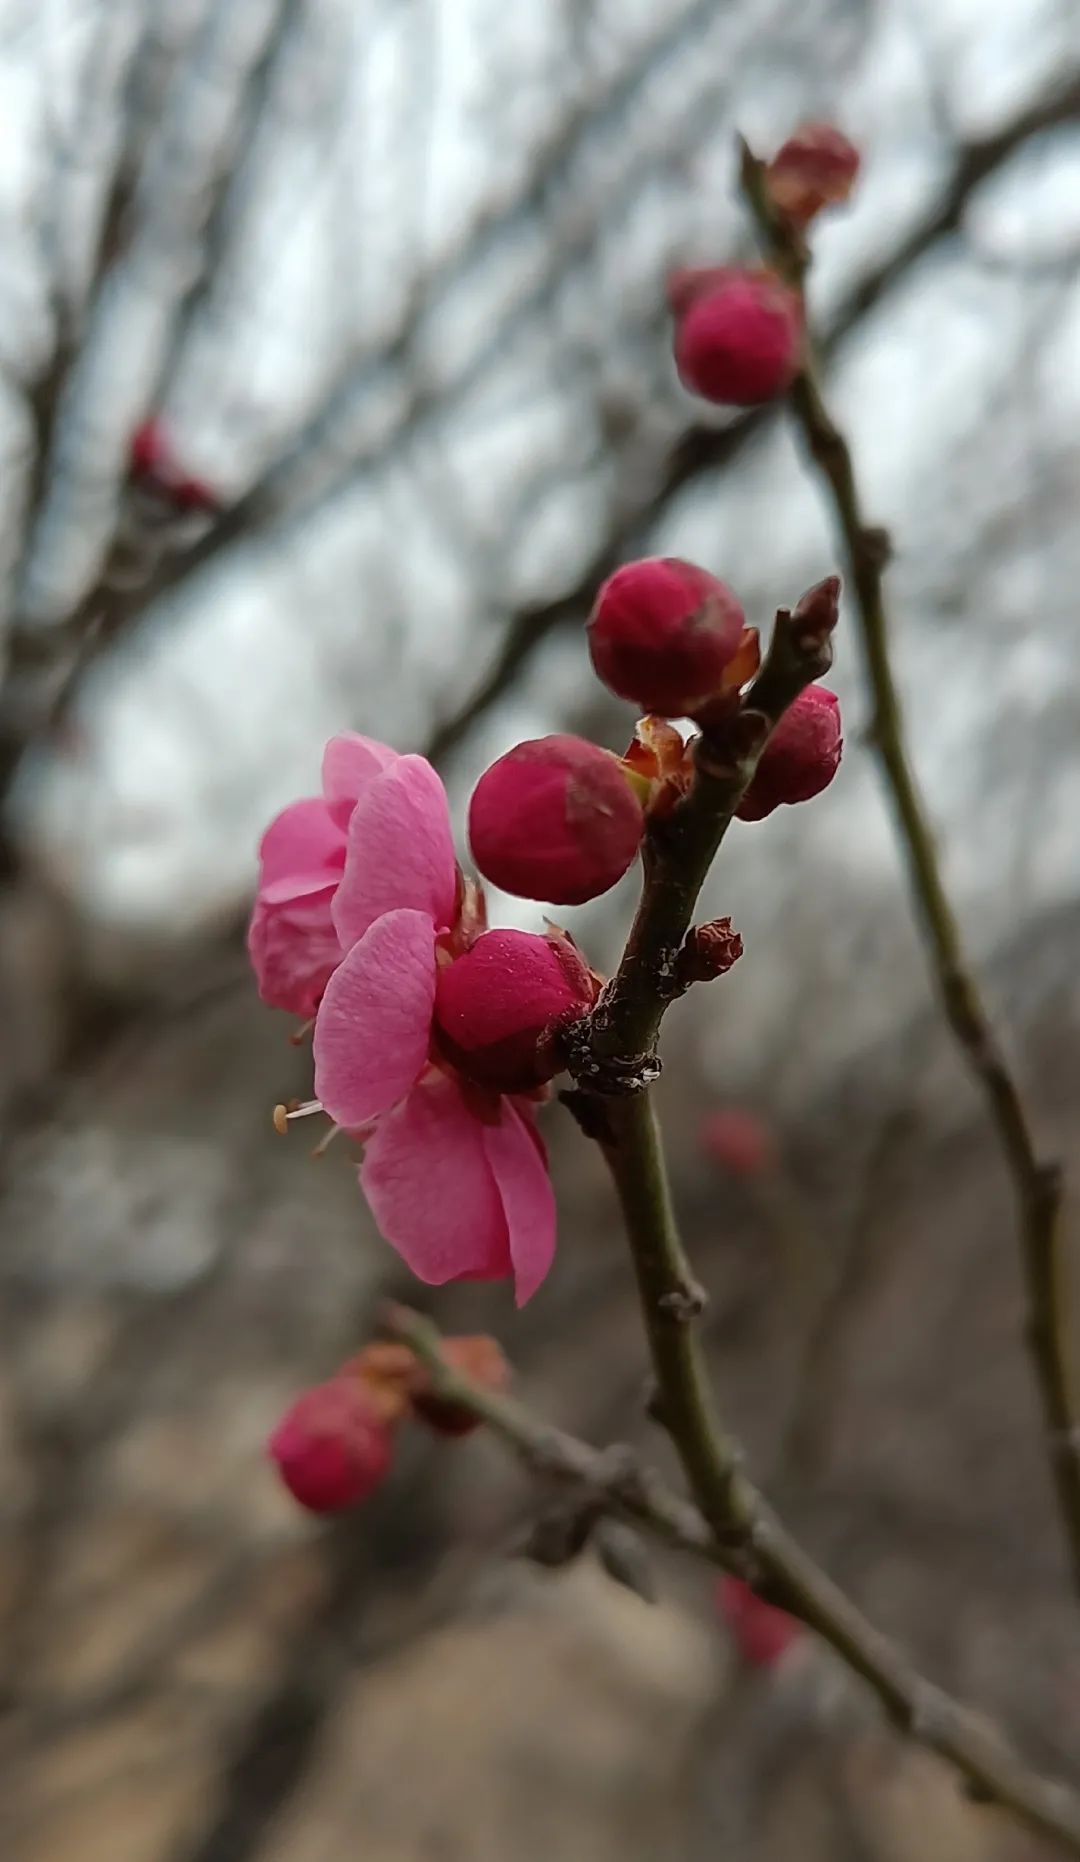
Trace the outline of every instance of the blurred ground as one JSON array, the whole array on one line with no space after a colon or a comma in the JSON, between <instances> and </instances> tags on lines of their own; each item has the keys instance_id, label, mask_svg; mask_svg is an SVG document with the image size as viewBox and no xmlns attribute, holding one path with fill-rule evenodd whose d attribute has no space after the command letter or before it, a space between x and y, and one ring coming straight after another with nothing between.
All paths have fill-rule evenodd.
<instances>
[{"instance_id":1,"label":"blurred ground","mask_svg":"<svg viewBox=\"0 0 1080 1862\"><path fill-rule=\"evenodd\" d=\"M712 1609L710 1579L660 1559L661 1602L651 1610L591 1569L540 1575L507 1553L537 1499L492 1444L411 1450L386 1497L339 1530L313 1529L279 1495L259 1452L263 1433L296 1386L332 1367L364 1333L393 1264L367 1228L344 1155L315 1164L270 1132L265 1107L295 1059L277 1022L236 988L132 1044L124 1066L71 1083L50 1121L27 1136L0 1217L21 1244L7 1260L4 1332L5 1853L33 1861L328 1861L358 1841L373 1858L619 1856L874 1857L1015 1857L1039 1853L962 1799L949 1775L895 1744L825 1652L804 1644L768 1673L740 1671ZM696 1089L688 1064L664 1094L690 1240L713 1297L711 1336L722 1397L760 1475L833 1572L941 1679L1006 1720L1034 1758L1067 1771L1080 1733L1080 1638L1063 1578L1025 1364L1007 1187L971 1096L930 1021L911 1032L904 1095L882 1103L879 1066L848 1079L781 1139L782 1174L730 1185L692 1153ZM436 1302L452 1326L498 1312L528 1400L599 1439L639 1437L661 1458L664 1446L640 1421L644 1358L604 1181L572 1129L555 1150L565 1216L557 1274L519 1323L501 1296L475 1290ZM1028 1033L1027 1058L1050 1129L1067 1142L1075 1126L1076 983L1063 960L1059 986ZM119 1237L134 1223L161 1283L135 1282ZM1025 950L1046 977L1074 928L1058 922Z\"/></svg>"}]
</instances>

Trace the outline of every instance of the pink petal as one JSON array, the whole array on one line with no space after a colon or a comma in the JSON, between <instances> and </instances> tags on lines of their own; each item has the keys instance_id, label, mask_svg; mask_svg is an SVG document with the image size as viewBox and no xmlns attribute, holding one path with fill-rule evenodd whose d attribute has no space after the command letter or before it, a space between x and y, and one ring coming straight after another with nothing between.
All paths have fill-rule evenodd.
<instances>
[{"instance_id":1,"label":"pink petal","mask_svg":"<svg viewBox=\"0 0 1080 1862\"><path fill-rule=\"evenodd\" d=\"M270 901L262 893L256 900L248 931L248 947L262 1001L306 1018L313 1014L333 971L342 957L330 910L335 885L325 885L302 896L290 896L283 902Z\"/></svg>"},{"instance_id":2,"label":"pink petal","mask_svg":"<svg viewBox=\"0 0 1080 1862\"><path fill-rule=\"evenodd\" d=\"M383 914L401 907L423 912L441 929L452 921L456 899L456 865L446 795L438 775L423 757L411 755L398 758L369 784L349 818L345 871L334 902L334 916L343 947L348 948Z\"/></svg>"},{"instance_id":3,"label":"pink petal","mask_svg":"<svg viewBox=\"0 0 1080 1862\"><path fill-rule=\"evenodd\" d=\"M307 874L292 874L260 884L257 889L257 899L260 904L271 906L288 904L328 890L332 896L339 883L342 865L335 866L329 865Z\"/></svg>"},{"instance_id":4,"label":"pink petal","mask_svg":"<svg viewBox=\"0 0 1080 1862\"><path fill-rule=\"evenodd\" d=\"M395 1104L411 1089L427 1062L436 980L433 922L421 912L402 910L385 913L347 953L329 979L317 1017L313 1040L316 1095L334 1122L354 1131Z\"/></svg>"},{"instance_id":5,"label":"pink petal","mask_svg":"<svg viewBox=\"0 0 1080 1862\"><path fill-rule=\"evenodd\" d=\"M510 1253L515 1275L517 1305L522 1306L540 1286L551 1267L555 1251L556 1227L555 1199L542 1146L529 1117L504 1098L498 1125L483 1127L483 1143L498 1186L507 1223Z\"/></svg>"},{"instance_id":6,"label":"pink petal","mask_svg":"<svg viewBox=\"0 0 1080 1862\"><path fill-rule=\"evenodd\" d=\"M500 1279L512 1273L506 1218L484 1144L484 1127L468 1108L455 1081L433 1070L379 1123L367 1149L359 1179L381 1233L395 1247L418 1278L432 1285L462 1278Z\"/></svg>"},{"instance_id":7,"label":"pink petal","mask_svg":"<svg viewBox=\"0 0 1080 1862\"><path fill-rule=\"evenodd\" d=\"M259 846L260 870L259 888L284 880L321 875L320 885L327 883L328 870L339 871L343 860L344 846L343 830L334 823L324 801L319 798L309 798L291 804L278 814L265 831Z\"/></svg>"},{"instance_id":8,"label":"pink petal","mask_svg":"<svg viewBox=\"0 0 1080 1862\"><path fill-rule=\"evenodd\" d=\"M323 795L333 818L344 831L352 810L360 796L377 774L397 760L397 753L381 743L352 732L346 732L333 737L326 745L322 765Z\"/></svg>"}]
</instances>

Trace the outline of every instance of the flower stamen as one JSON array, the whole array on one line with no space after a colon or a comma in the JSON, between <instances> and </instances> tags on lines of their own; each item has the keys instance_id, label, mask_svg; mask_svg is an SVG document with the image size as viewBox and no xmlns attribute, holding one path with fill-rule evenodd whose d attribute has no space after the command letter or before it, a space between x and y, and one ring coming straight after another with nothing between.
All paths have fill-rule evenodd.
<instances>
[{"instance_id":1,"label":"flower stamen","mask_svg":"<svg viewBox=\"0 0 1080 1862\"><path fill-rule=\"evenodd\" d=\"M310 1116L324 1111L321 1101L313 1100L303 1102L294 1100L286 1103L278 1103L273 1109L273 1122L275 1130L281 1135L285 1135L290 1120Z\"/></svg>"}]
</instances>

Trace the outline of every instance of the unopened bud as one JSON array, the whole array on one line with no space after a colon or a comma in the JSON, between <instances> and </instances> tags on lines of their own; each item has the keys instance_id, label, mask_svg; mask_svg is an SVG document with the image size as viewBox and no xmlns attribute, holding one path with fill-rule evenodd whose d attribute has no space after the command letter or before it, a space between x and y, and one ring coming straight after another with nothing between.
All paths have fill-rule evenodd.
<instances>
[{"instance_id":1,"label":"unopened bud","mask_svg":"<svg viewBox=\"0 0 1080 1862\"><path fill-rule=\"evenodd\" d=\"M212 514L219 509L219 499L208 484L185 471L177 456L168 433L161 419L149 418L142 423L132 437L129 458L130 476L135 483L178 512Z\"/></svg>"},{"instance_id":2,"label":"unopened bud","mask_svg":"<svg viewBox=\"0 0 1080 1862\"><path fill-rule=\"evenodd\" d=\"M676 313L674 353L680 379L690 391L721 405L747 406L767 402L787 390L800 366L803 336L803 317L799 296L771 272L724 269L715 279L684 287L679 297L685 308Z\"/></svg>"},{"instance_id":3,"label":"unopened bud","mask_svg":"<svg viewBox=\"0 0 1080 1862\"><path fill-rule=\"evenodd\" d=\"M580 1018L592 1006L595 990L591 973L569 938L563 932L542 936L513 929L497 929L483 933L465 954L438 970L434 1019L446 1056L472 1080L504 1093L525 1092L553 1078L562 1069L552 1037L562 1023Z\"/></svg>"},{"instance_id":4,"label":"unopened bud","mask_svg":"<svg viewBox=\"0 0 1080 1862\"><path fill-rule=\"evenodd\" d=\"M573 735L555 735L519 744L489 767L475 787L469 809L469 839L478 869L492 883L517 896L563 904L579 904L608 890L626 872L637 852L645 825L642 806L614 754Z\"/></svg>"},{"instance_id":5,"label":"unopened bud","mask_svg":"<svg viewBox=\"0 0 1080 1862\"><path fill-rule=\"evenodd\" d=\"M589 651L598 677L618 696L634 702L643 712L669 717L690 716L718 690L743 638L744 616L738 600L726 584L700 567L676 558L648 558L624 565L601 586L588 623Z\"/></svg>"},{"instance_id":6,"label":"unopened bud","mask_svg":"<svg viewBox=\"0 0 1080 1862\"><path fill-rule=\"evenodd\" d=\"M832 575L814 585L804 593L791 614L790 627L793 635L804 649L823 646L838 625L841 584L840 576Z\"/></svg>"},{"instance_id":7,"label":"unopened bud","mask_svg":"<svg viewBox=\"0 0 1080 1862\"><path fill-rule=\"evenodd\" d=\"M693 983L710 981L726 973L743 954L742 936L733 929L731 919L725 917L691 928L680 950L677 968L680 985L685 988Z\"/></svg>"},{"instance_id":8,"label":"unopened bud","mask_svg":"<svg viewBox=\"0 0 1080 1862\"><path fill-rule=\"evenodd\" d=\"M765 1668L775 1665L801 1634L801 1626L789 1613L759 1597L744 1580L726 1573L719 1581L717 1589L717 1606L720 1614L730 1630L743 1660L750 1666Z\"/></svg>"},{"instance_id":9,"label":"unopened bud","mask_svg":"<svg viewBox=\"0 0 1080 1862\"><path fill-rule=\"evenodd\" d=\"M368 1497L387 1475L391 1462L391 1437L385 1421L361 1384L341 1376L302 1392L277 1426L266 1445L286 1487L301 1505L317 1514L344 1510Z\"/></svg>"},{"instance_id":10,"label":"unopened bud","mask_svg":"<svg viewBox=\"0 0 1080 1862\"><path fill-rule=\"evenodd\" d=\"M593 1540L595 1551L604 1570L616 1583L629 1590L643 1602L654 1604L657 1600L657 1587L649 1553L640 1535L622 1521L612 1518L601 1518L594 1529Z\"/></svg>"},{"instance_id":11,"label":"unopened bud","mask_svg":"<svg viewBox=\"0 0 1080 1862\"><path fill-rule=\"evenodd\" d=\"M850 194L859 170L860 158L857 149L833 124L817 122L803 125L786 141L765 170L765 184L775 206L797 227L804 227L825 207L843 203Z\"/></svg>"},{"instance_id":12,"label":"unopened bud","mask_svg":"<svg viewBox=\"0 0 1080 1862\"><path fill-rule=\"evenodd\" d=\"M843 741L838 699L832 691L814 683L803 690L783 715L763 748L754 774L735 812L744 821L761 820L781 804L793 804L813 798L827 787L835 775L841 759Z\"/></svg>"}]
</instances>

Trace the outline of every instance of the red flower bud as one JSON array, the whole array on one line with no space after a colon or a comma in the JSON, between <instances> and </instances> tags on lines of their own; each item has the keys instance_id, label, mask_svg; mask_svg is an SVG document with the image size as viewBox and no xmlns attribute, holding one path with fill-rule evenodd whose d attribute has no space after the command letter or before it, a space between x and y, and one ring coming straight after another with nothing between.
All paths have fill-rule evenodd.
<instances>
[{"instance_id":1,"label":"red flower bud","mask_svg":"<svg viewBox=\"0 0 1080 1862\"><path fill-rule=\"evenodd\" d=\"M808 800L828 787L841 761L842 741L839 703L835 693L815 683L804 690L782 716L761 754L756 771L736 811L739 818L746 821L761 820L782 803L795 803Z\"/></svg>"},{"instance_id":2,"label":"red flower bud","mask_svg":"<svg viewBox=\"0 0 1080 1862\"><path fill-rule=\"evenodd\" d=\"M699 1132L699 1142L706 1156L734 1177L752 1178L763 1174L772 1164L773 1148L771 1136L763 1121L749 1111L733 1107L714 1111L703 1119Z\"/></svg>"},{"instance_id":3,"label":"red flower bud","mask_svg":"<svg viewBox=\"0 0 1080 1862\"><path fill-rule=\"evenodd\" d=\"M315 1513L331 1513L349 1507L368 1497L387 1475L391 1460L391 1439L385 1420L361 1384L343 1375L301 1393L269 1438L268 1450L287 1489L302 1506Z\"/></svg>"},{"instance_id":4,"label":"red flower bud","mask_svg":"<svg viewBox=\"0 0 1080 1862\"><path fill-rule=\"evenodd\" d=\"M442 1342L441 1355L446 1363L482 1389L497 1393L506 1389L510 1381L510 1368L500 1347L494 1339L486 1335L448 1337ZM480 1425L480 1418L467 1408L448 1399L434 1396L424 1387L425 1369L418 1364L418 1385L412 1398L415 1415L437 1433L447 1436L459 1437L470 1433Z\"/></svg>"},{"instance_id":5,"label":"red flower bud","mask_svg":"<svg viewBox=\"0 0 1080 1862\"><path fill-rule=\"evenodd\" d=\"M685 286L678 295L685 308L677 313L674 348L679 377L690 391L719 404L746 406L768 401L786 390L799 368L803 327L799 296L769 272L724 270L709 283L705 273L697 285Z\"/></svg>"},{"instance_id":6,"label":"red flower bud","mask_svg":"<svg viewBox=\"0 0 1080 1862\"><path fill-rule=\"evenodd\" d=\"M164 424L159 419L151 418L143 422L132 437L129 462L130 475L142 488L180 512L216 513L220 502L213 490L203 481L186 473L176 456Z\"/></svg>"},{"instance_id":7,"label":"red flower bud","mask_svg":"<svg viewBox=\"0 0 1080 1862\"><path fill-rule=\"evenodd\" d=\"M834 126L827 123L810 123L801 127L786 141L766 169L766 184L773 202L787 218L797 226L805 226L826 206L843 203L849 196L858 173L860 158L855 146Z\"/></svg>"},{"instance_id":8,"label":"red flower bud","mask_svg":"<svg viewBox=\"0 0 1080 1862\"><path fill-rule=\"evenodd\" d=\"M620 567L600 588L588 624L589 649L596 675L618 696L631 701L647 713L670 717L692 716L697 708L716 692L743 639L744 615L737 598L723 582L695 565L675 558L648 558Z\"/></svg>"},{"instance_id":9,"label":"red flower bud","mask_svg":"<svg viewBox=\"0 0 1080 1862\"><path fill-rule=\"evenodd\" d=\"M579 1017L591 1007L595 992L591 974L572 943L563 935L541 936L514 929L496 929L483 934L464 955L439 969L436 992L435 1022L448 1058L471 1079L505 1093L525 1092L553 1078L561 1069L552 1037L559 1024Z\"/></svg>"},{"instance_id":10,"label":"red flower bud","mask_svg":"<svg viewBox=\"0 0 1080 1862\"><path fill-rule=\"evenodd\" d=\"M801 1633L801 1626L790 1614L758 1597L745 1581L725 1573L717 1585L717 1608L732 1633L742 1659L753 1667L770 1667L778 1661Z\"/></svg>"},{"instance_id":11,"label":"red flower bud","mask_svg":"<svg viewBox=\"0 0 1080 1862\"><path fill-rule=\"evenodd\" d=\"M518 896L564 904L579 904L608 890L631 865L644 829L644 811L613 753L572 735L556 735L521 743L489 767L474 790L469 809L469 837L476 866L490 882Z\"/></svg>"},{"instance_id":12,"label":"red flower bud","mask_svg":"<svg viewBox=\"0 0 1080 1862\"><path fill-rule=\"evenodd\" d=\"M733 929L730 917L724 917L690 928L680 950L677 968L678 979L683 986L715 980L728 972L743 953L742 936Z\"/></svg>"}]
</instances>

